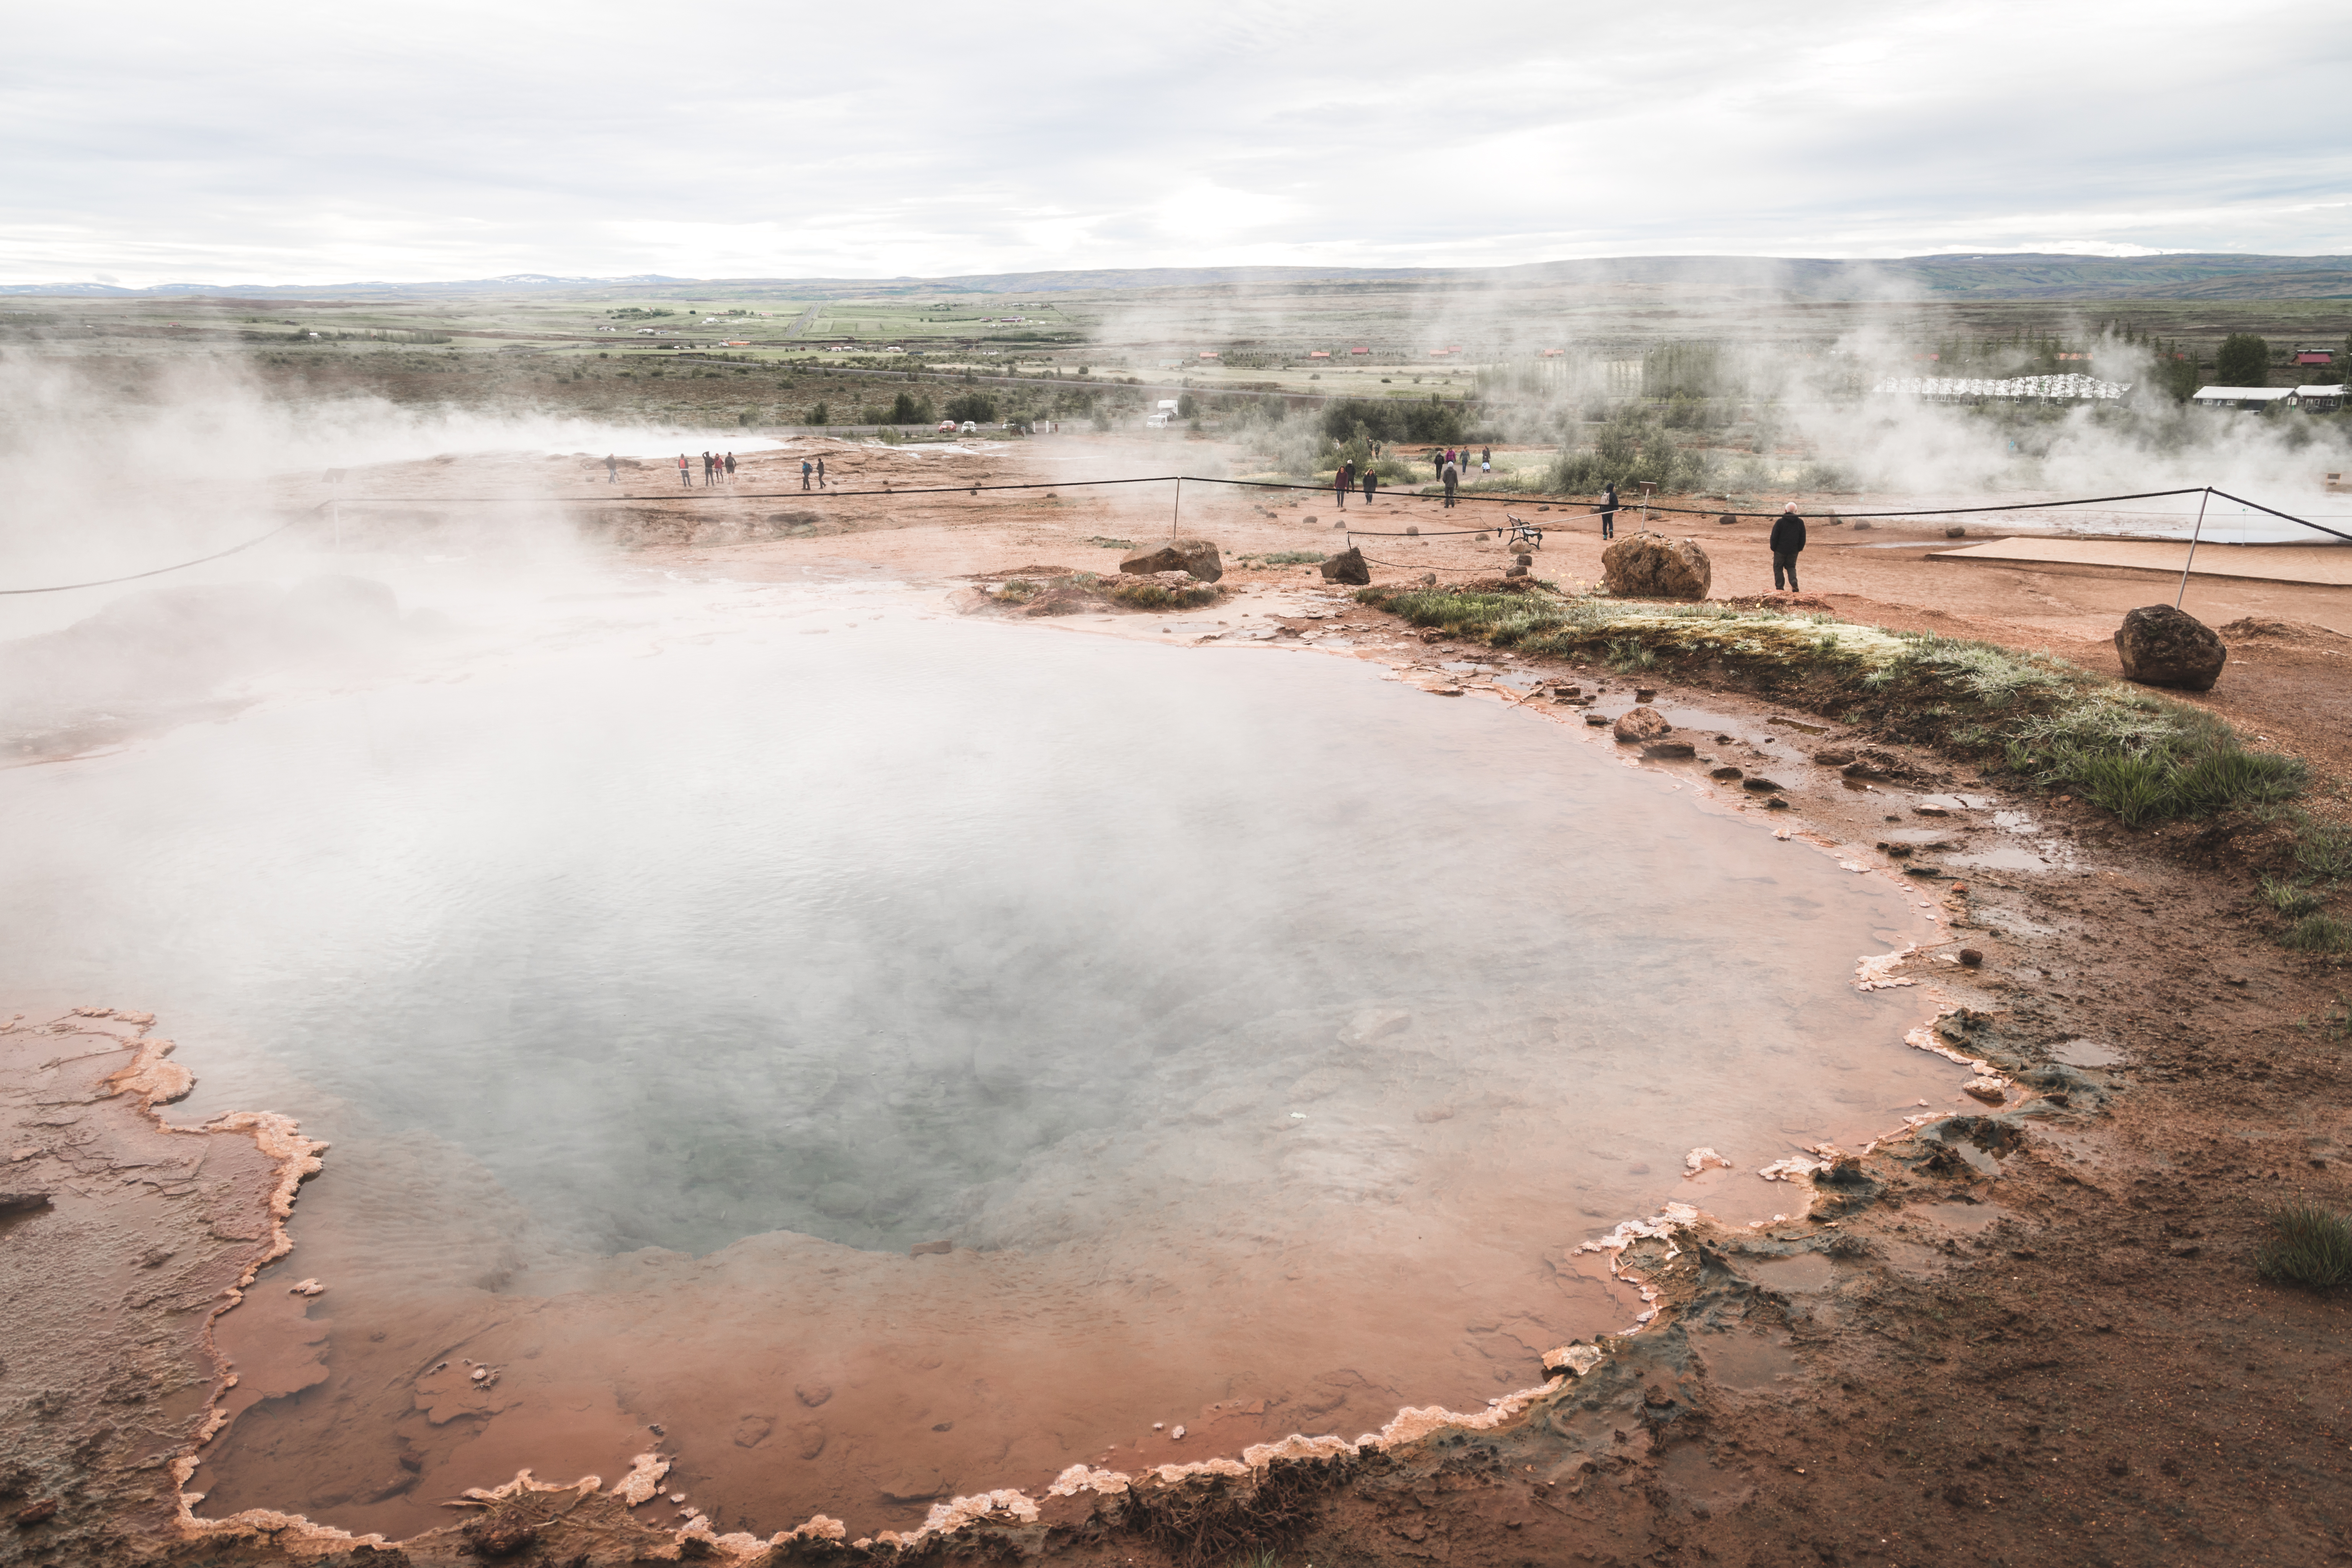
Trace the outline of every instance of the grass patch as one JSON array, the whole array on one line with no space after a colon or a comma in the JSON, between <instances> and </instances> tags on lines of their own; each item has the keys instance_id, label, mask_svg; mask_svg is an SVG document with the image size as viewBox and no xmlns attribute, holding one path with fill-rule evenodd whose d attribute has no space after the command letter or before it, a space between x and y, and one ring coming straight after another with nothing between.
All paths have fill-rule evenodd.
<instances>
[{"instance_id":1,"label":"grass patch","mask_svg":"<svg viewBox=\"0 0 2352 1568\"><path fill-rule=\"evenodd\" d=\"M1607 647L1606 660L1611 668L1622 672L1647 670L1654 667L1657 661L1657 653L1636 638L1628 637L1612 640Z\"/></svg>"},{"instance_id":2,"label":"grass patch","mask_svg":"<svg viewBox=\"0 0 2352 1568\"><path fill-rule=\"evenodd\" d=\"M2299 918L2318 911L2323 906L2323 900L2300 884L2266 876L2261 879L2258 896L2276 912L2290 918Z\"/></svg>"},{"instance_id":3,"label":"grass patch","mask_svg":"<svg viewBox=\"0 0 2352 1568\"><path fill-rule=\"evenodd\" d=\"M2246 749L2231 728L2207 712L2044 656L1929 634L1895 633L1811 614L1718 603L1671 604L1433 588L1374 587L1356 595L1413 624L1531 653L1601 660L1620 670L1663 668L1714 677L1908 742L1931 744L2051 790L2079 794L2132 827L2245 808L2278 807L2305 789L2306 770L2294 758ZM2304 819L2299 855L2312 875L2352 877L2352 836Z\"/></svg>"},{"instance_id":4,"label":"grass patch","mask_svg":"<svg viewBox=\"0 0 2352 1568\"><path fill-rule=\"evenodd\" d=\"M1203 584L1173 588L1154 581L1121 582L1108 590L1108 596L1116 602L1139 609L1191 609L1213 605L1224 595L1224 589L1215 584Z\"/></svg>"},{"instance_id":5,"label":"grass patch","mask_svg":"<svg viewBox=\"0 0 2352 1568\"><path fill-rule=\"evenodd\" d=\"M1098 536L1090 536L1085 541L1087 544L1102 548L1128 550L1134 548L1133 541Z\"/></svg>"},{"instance_id":6,"label":"grass patch","mask_svg":"<svg viewBox=\"0 0 2352 1568\"><path fill-rule=\"evenodd\" d=\"M1319 564L1328 558L1323 552L1302 551L1284 551L1235 557L1236 564L1267 566Z\"/></svg>"},{"instance_id":7,"label":"grass patch","mask_svg":"<svg viewBox=\"0 0 2352 1568\"><path fill-rule=\"evenodd\" d=\"M1041 591L1038 584L1025 579L1014 578L1007 580L1000 585L997 595L1000 599L1014 603L1025 603Z\"/></svg>"},{"instance_id":8,"label":"grass patch","mask_svg":"<svg viewBox=\"0 0 2352 1568\"><path fill-rule=\"evenodd\" d=\"M2324 913L2309 913L2295 921L2278 938L2283 945L2300 951L2320 953L2339 953L2352 951L2352 924L2337 917Z\"/></svg>"},{"instance_id":9,"label":"grass patch","mask_svg":"<svg viewBox=\"0 0 2352 1568\"><path fill-rule=\"evenodd\" d=\"M2315 1205L2292 1205L2277 1210L2270 1216L2271 1234L2257 1256L2257 1269L2263 1277L2278 1282L2315 1289L2332 1289L2352 1284L2352 1225L2344 1216Z\"/></svg>"}]
</instances>

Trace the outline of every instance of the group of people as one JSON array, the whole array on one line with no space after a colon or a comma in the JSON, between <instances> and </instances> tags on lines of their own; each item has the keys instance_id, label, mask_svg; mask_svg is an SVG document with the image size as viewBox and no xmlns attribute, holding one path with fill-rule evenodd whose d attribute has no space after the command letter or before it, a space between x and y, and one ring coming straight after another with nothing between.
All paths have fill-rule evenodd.
<instances>
[{"instance_id":1,"label":"group of people","mask_svg":"<svg viewBox=\"0 0 2352 1568\"><path fill-rule=\"evenodd\" d=\"M1373 499L1378 487L1378 477L1369 459L1359 476L1351 460L1343 460L1335 475L1335 493L1338 506L1344 510L1349 494L1360 482L1365 501L1369 504Z\"/></svg>"},{"instance_id":2,"label":"group of people","mask_svg":"<svg viewBox=\"0 0 2352 1568\"><path fill-rule=\"evenodd\" d=\"M706 450L701 456L703 484L707 489L721 482L733 483L737 470L737 461L731 451L717 457ZM677 461L682 487L693 488L689 455L680 454ZM608 456L607 464L609 472L613 461Z\"/></svg>"},{"instance_id":3,"label":"group of people","mask_svg":"<svg viewBox=\"0 0 2352 1568\"><path fill-rule=\"evenodd\" d=\"M1431 457L1444 491L1444 504L1447 509L1455 506L1456 495L1471 460L1471 454L1465 447L1458 449L1450 447L1432 452ZM1486 447L1479 453L1479 467L1482 477L1490 477L1493 469L1491 447Z\"/></svg>"}]
</instances>

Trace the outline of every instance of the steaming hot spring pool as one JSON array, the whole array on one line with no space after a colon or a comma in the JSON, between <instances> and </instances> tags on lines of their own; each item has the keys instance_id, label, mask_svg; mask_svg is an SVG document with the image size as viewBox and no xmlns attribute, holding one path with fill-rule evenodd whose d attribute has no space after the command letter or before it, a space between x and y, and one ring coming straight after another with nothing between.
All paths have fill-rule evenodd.
<instances>
[{"instance_id":1,"label":"steaming hot spring pool","mask_svg":"<svg viewBox=\"0 0 2352 1568\"><path fill-rule=\"evenodd\" d=\"M1865 1138L1954 1086L1949 1067L1903 1047L1917 995L1853 990L1854 962L1923 931L1900 889L1675 790L1549 721L1484 700L1437 701L1349 658L1167 647L936 617L906 600L817 595L687 637L580 634L467 672L276 701L105 755L0 773L7 821L1 940L20 985L156 1012L201 1085L175 1117L278 1109L334 1145L291 1226L296 1247L220 1325L241 1381L194 1483L208 1516L266 1506L396 1536L446 1522L441 1500L531 1467L541 1479L617 1474L649 1446L676 1458L669 1483L721 1529L782 1530L822 1510L863 1532L915 1523L934 1497L1045 1481L1065 1466L1204 1458L1291 1431L1357 1435L1413 1403L1465 1409L1539 1380L1542 1351L1631 1323L1641 1303L1579 1244L1677 1198L1744 1220L1800 1201L1751 1173L1805 1142ZM1701 1144L1740 1168L1685 1184L1684 1154Z\"/></svg>"}]
</instances>

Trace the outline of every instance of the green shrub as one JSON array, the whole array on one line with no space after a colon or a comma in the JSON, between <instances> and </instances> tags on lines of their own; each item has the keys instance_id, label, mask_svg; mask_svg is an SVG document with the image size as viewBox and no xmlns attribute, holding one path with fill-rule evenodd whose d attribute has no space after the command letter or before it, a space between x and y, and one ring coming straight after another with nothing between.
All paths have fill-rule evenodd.
<instances>
[{"instance_id":1,"label":"green shrub","mask_svg":"<svg viewBox=\"0 0 2352 1568\"><path fill-rule=\"evenodd\" d=\"M2343 1216L2315 1205L2285 1205L2270 1215L2271 1234L2257 1255L2257 1269L2264 1277L2279 1282L2325 1289L2352 1284L2352 1225Z\"/></svg>"},{"instance_id":2,"label":"green shrub","mask_svg":"<svg viewBox=\"0 0 2352 1568\"><path fill-rule=\"evenodd\" d=\"M1605 660L1612 668L1622 671L1645 670L1653 668L1658 659L1655 651L1635 638L1620 638L1609 643Z\"/></svg>"},{"instance_id":3,"label":"green shrub","mask_svg":"<svg viewBox=\"0 0 2352 1568\"><path fill-rule=\"evenodd\" d=\"M1284 551L1255 555L1244 555L1236 558L1237 563L1276 566L1320 563L1328 558L1324 553L1317 552L1297 551Z\"/></svg>"}]
</instances>

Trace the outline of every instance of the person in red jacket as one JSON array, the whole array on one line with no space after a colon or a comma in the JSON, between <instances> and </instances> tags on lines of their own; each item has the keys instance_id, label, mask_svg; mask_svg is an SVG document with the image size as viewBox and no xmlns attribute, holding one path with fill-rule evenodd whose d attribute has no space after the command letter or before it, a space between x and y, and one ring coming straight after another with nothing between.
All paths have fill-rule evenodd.
<instances>
[{"instance_id":1,"label":"person in red jacket","mask_svg":"<svg viewBox=\"0 0 2352 1568\"><path fill-rule=\"evenodd\" d=\"M1768 542L1772 556L1775 591L1780 590L1785 573L1787 590L1799 592L1797 559L1806 544L1806 524L1792 500L1785 506L1783 514L1773 523Z\"/></svg>"},{"instance_id":2,"label":"person in red jacket","mask_svg":"<svg viewBox=\"0 0 2352 1568\"><path fill-rule=\"evenodd\" d=\"M1353 465L1349 461L1342 461L1335 475L1335 492L1338 508L1344 510L1347 499L1353 487L1354 479Z\"/></svg>"}]
</instances>

